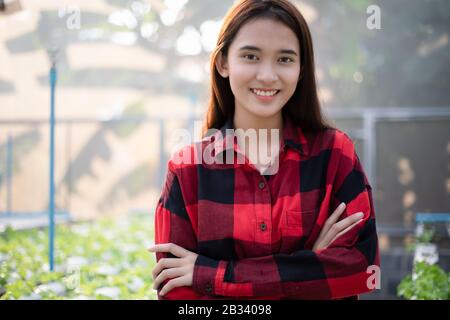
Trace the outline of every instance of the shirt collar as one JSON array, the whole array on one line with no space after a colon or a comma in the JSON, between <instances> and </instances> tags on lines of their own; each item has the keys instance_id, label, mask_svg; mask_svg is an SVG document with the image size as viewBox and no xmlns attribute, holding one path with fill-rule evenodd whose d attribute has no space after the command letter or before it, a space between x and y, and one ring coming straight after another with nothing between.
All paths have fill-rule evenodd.
<instances>
[{"instance_id":1,"label":"shirt collar","mask_svg":"<svg viewBox=\"0 0 450 320\"><path fill-rule=\"evenodd\" d=\"M286 147L290 148L304 156L308 156L308 146L306 137L300 127L295 126L291 120L287 117L283 116L282 144L280 149L282 150ZM238 146L236 138L231 130L226 129L234 129L233 119L229 117L219 131L213 134L215 143L214 149L215 157L217 157L223 152L229 149L233 148L235 152L240 152Z\"/></svg>"}]
</instances>

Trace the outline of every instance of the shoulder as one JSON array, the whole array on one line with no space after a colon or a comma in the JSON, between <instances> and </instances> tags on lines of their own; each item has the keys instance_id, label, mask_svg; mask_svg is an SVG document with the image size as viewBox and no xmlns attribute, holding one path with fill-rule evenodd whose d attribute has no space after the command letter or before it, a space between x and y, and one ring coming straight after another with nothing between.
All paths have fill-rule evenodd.
<instances>
[{"instance_id":1,"label":"shoulder","mask_svg":"<svg viewBox=\"0 0 450 320\"><path fill-rule=\"evenodd\" d=\"M329 147L332 151L332 152L337 158L334 159L340 159L344 158L349 160L352 164L357 157L354 140L344 131L337 128L333 128L331 129L327 129L325 135L329 137L326 139L330 139Z\"/></svg>"},{"instance_id":2,"label":"shoulder","mask_svg":"<svg viewBox=\"0 0 450 320\"><path fill-rule=\"evenodd\" d=\"M350 136L345 132L339 129L335 128L331 129L328 129L332 132L331 134L333 135L334 139L336 145L344 146L349 145L354 145L354 142Z\"/></svg>"},{"instance_id":3,"label":"shoulder","mask_svg":"<svg viewBox=\"0 0 450 320\"><path fill-rule=\"evenodd\" d=\"M169 169L173 171L177 171L184 168L195 164L196 155L200 142L196 142L180 147L176 148L172 153L168 161L168 165Z\"/></svg>"},{"instance_id":4,"label":"shoulder","mask_svg":"<svg viewBox=\"0 0 450 320\"><path fill-rule=\"evenodd\" d=\"M314 149L318 151L329 150L337 151L341 150L347 152L354 150L354 142L347 133L337 128L326 128L312 134L307 134L306 137L309 145Z\"/></svg>"},{"instance_id":5,"label":"shoulder","mask_svg":"<svg viewBox=\"0 0 450 320\"><path fill-rule=\"evenodd\" d=\"M208 150L208 147L213 148L219 146L214 142L221 138L217 133L213 136L208 136L201 139L201 140L190 143L183 146L174 148L175 151L172 152L168 162L169 169L174 171L178 171L184 169L190 168L202 163L204 155L205 150Z\"/></svg>"},{"instance_id":6,"label":"shoulder","mask_svg":"<svg viewBox=\"0 0 450 320\"><path fill-rule=\"evenodd\" d=\"M325 141L330 140L334 141L334 142L339 144L341 143L345 143L352 142L352 140L348 134L342 130L338 128L327 128L320 131L319 131L317 135L321 137L321 139Z\"/></svg>"},{"instance_id":7,"label":"shoulder","mask_svg":"<svg viewBox=\"0 0 450 320\"><path fill-rule=\"evenodd\" d=\"M209 162L211 156L213 159L215 155L222 152L226 148L233 145L233 135L227 134L224 130L210 129L208 135L196 141L178 148L175 148L175 152L172 153L168 164L174 168L181 168L201 164L205 161ZM204 158L206 155L207 159Z\"/></svg>"}]
</instances>

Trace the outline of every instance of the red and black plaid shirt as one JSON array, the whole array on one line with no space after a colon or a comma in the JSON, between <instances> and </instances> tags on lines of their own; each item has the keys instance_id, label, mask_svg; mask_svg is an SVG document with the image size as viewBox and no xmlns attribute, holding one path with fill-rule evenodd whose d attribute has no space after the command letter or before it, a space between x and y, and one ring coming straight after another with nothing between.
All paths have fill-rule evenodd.
<instances>
[{"instance_id":1,"label":"red and black plaid shirt","mask_svg":"<svg viewBox=\"0 0 450 320\"><path fill-rule=\"evenodd\" d=\"M379 266L379 258L374 209L371 189L351 140L345 133L336 129L327 129L313 135L306 135L288 119L284 119L279 160L279 171L270 177L261 175L259 171L247 161L243 164L214 164L196 163L195 158L201 150L212 143L216 149L215 157L227 148L222 149L209 137L188 146L173 155L169 162L166 180L155 214L155 243L174 243L198 254L194 270L192 287L176 287L163 297L158 294L159 299L331 299L355 296L373 290L368 283L372 274L367 268L372 265ZM346 209L340 219L360 211L364 213L363 220L323 251L311 251L326 220L341 202L346 202ZM234 127L230 119L220 131L227 140L225 129ZM177 164L173 157L189 159L188 163ZM157 253L157 260L174 255L165 253ZM240 152L236 143L232 143L234 153Z\"/></svg>"}]
</instances>

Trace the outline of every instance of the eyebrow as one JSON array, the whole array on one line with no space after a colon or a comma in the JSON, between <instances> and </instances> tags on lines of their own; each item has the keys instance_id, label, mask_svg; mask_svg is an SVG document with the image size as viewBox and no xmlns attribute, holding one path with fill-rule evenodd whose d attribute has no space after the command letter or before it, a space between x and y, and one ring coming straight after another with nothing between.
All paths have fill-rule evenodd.
<instances>
[{"instance_id":1,"label":"eyebrow","mask_svg":"<svg viewBox=\"0 0 450 320\"><path fill-rule=\"evenodd\" d=\"M263 51L260 48L253 46L247 45L242 47L238 50L241 51L247 50L260 51L258 52ZM281 53L290 54L292 54L297 56L297 54L294 50L288 49L283 49L278 51Z\"/></svg>"}]
</instances>

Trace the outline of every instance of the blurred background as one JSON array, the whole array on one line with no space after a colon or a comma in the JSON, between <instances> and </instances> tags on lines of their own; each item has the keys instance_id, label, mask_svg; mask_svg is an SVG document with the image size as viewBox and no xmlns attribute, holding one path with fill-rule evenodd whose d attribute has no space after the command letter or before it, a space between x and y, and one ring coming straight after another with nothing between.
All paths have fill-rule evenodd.
<instances>
[{"instance_id":1,"label":"blurred background","mask_svg":"<svg viewBox=\"0 0 450 320\"><path fill-rule=\"evenodd\" d=\"M0 299L93 298L155 299L149 275L154 259L144 250L153 240L153 212L160 194L167 160L174 144L171 134L178 127L194 132L195 122L203 118L208 97L209 79L209 55L214 47L223 17L234 1L192 0L60 0L0 0ZM412 274L418 244L426 244L423 255L437 258L431 262L443 280L437 284L427 281L426 297L439 298L449 293L448 272L450 268L449 214L450 210L450 2L443 0L344 0L293 0L309 23L313 38L320 95L325 113L334 124L352 137L373 189L382 262L381 288L362 299L388 299L411 298L417 285L409 278L404 281L402 295L398 290L400 282ZM57 73L55 96L55 207L56 211L55 272L50 272L48 263L49 151L50 84L49 73L53 62Z\"/></svg>"}]
</instances>

